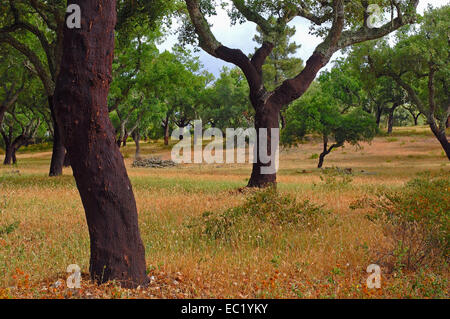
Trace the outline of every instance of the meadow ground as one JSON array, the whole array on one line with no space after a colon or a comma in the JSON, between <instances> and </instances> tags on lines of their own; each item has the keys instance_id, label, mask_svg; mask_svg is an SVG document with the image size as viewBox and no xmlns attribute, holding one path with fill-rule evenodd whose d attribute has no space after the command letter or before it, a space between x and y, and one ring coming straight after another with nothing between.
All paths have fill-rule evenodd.
<instances>
[{"instance_id":1,"label":"meadow ground","mask_svg":"<svg viewBox=\"0 0 450 319\"><path fill-rule=\"evenodd\" d=\"M181 165L174 168L132 168L134 149L132 143L123 149L126 164L133 186L138 208L141 233L146 249L147 268L152 281L148 288L132 291L123 289L113 283L97 287L88 280L89 254L89 238L82 206L70 168L64 170L64 175L56 178L47 177L50 155L49 150L23 150L18 156L18 165L11 167L0 167L0 298L39 298L90 297L125 298L135 297L164 298L356 298L449 297L449 269L447 264L436 267L423 267L413 270L394 271L383 268L381 289L366 289L367 265L379 262L380 255L391 245L382 226L367 217L373 208L351 209L352 204L361 199L372 197L379 191L398 189L423 170L441 174L450 170L450 165L438 143L425 127L396 129L391 137L378 137L370 144L362 144L362 149L348 146L331 153L325 160L325 167L335 166L352 169L353 174L338 180L328 179L316 168L317 162L316 154L321 150L320 140L309 142L298 147L281 151L278 191L283 194L290 194L300 201L308 200L328 211L330 215L312 228L299 227L285 232L272 228L271 240L255 243L251 241L234 241L230 243L204 239L188 226L206 212L221 212L244 203L249 193L236 191L246 185L251 168L248 164ZM69 264L79 264L83 273L82 288L77 291L65 288L66 269ZM142 142L142 155L170 159L170 149L159 144ZM442 191L450 195L450 189Z\"/></svg>"}]
</instances>

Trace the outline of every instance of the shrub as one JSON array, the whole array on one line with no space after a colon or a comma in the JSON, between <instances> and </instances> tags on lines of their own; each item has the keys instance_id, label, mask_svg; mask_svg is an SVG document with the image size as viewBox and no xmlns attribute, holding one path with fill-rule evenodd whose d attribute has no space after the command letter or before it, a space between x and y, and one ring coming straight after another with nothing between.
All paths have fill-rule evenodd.
<instances>
[{"instance_id":1,"label":"shrub","mask_svg":"<svg viewBox=\"0 0 450 319\"><path fill-rule=\"evenodd\" d=\"M450 182L450 172L443 172L438 176L432 176L427 172L407 183L401 190L382 193L378 195L378 200L373 204L378 210L379 216L383 222L386 235L393 240L394 248L390 254L393 258L394 267L413 270L419 268L425 264L432 264L443 259L448 262L449 252Z\"/></svg>"},{"instance_id":2,"label":"shrub","mask_svg":"<svg viewBox=\"0 0 450 319\"><path fill-rule=\"evenodd\" d=\"M330 168L326 168L322 169L321 173L319 176L320 180L324 183L318 185L314 184L314 186L320 186L326 189L340 189L348 186L352 183L353 179L352 174L352 170L348 168L349 169L342 169L338 167L334 167Z\"/></svg>"},{"instance_id":3,"label":"shrub","mask_svg":"<svg viewBox=\"0 0 450 319\"><path fill-rule=\"evenodd\" d=\"M239 241L251 242L257 245L263 245L266 240L283 232L291 230L299 230L316 228L321 219L325 215L325 211L321 207L307 201L300 202L294 196L279 194L275 188L269 188L264 190L251 191L253 192L243 205L220 212L216 213L212 212L205 212L202 217L194 219L188 226L195 229L196 234L208 240L221 241L229 243L236 243Z\"/></svg>"}]
</instances>

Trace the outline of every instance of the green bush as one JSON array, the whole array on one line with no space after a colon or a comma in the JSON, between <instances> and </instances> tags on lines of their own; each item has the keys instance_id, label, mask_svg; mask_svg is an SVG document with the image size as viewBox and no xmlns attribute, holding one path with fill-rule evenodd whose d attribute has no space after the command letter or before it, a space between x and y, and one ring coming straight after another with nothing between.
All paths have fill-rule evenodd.
<instances>
[{"instance_id":1,"label":"green bush","mask_svg":"<svg viewBox=\"0 0 450 319\"><path fill-rule=\"evenodd\" d=\"M385 192L378 195L378 200L375 205L382 218L386 234L393 239L395 247L391 254L394 258L395 266L399 268L416 269L425 264L431 264L443 258L448 263L449 252L450 182L450 172L443 172L438 176L433 176L427 172L409 182L401 189L397 191Z\"/></svg>"},{"instance_id":2,"label":"green bush","mask_svg":"<svg viewBox=\"0 0 450 319\"><path fill-rule=\"evenodd\" d=\"M272 237L286 231L316 228L321 219L325 215L325 211L321 207L307 201L299 202L294 196L279 194L275 188L267 188L269 189L255 191L245 202L243 205L229 209L223 212L205 212L202 217L194 219L188 226L195 229L195 233L206 240L221 241L229 243L246 242L250 242L260 246Z\"/></svg>"}]
</instances>

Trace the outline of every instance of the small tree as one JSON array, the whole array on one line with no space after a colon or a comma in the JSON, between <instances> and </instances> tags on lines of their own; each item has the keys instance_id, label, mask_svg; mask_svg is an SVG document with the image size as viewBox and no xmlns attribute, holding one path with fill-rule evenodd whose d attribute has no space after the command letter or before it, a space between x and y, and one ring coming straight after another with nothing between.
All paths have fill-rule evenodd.
<instances>
[{"instance_id":1,"label":"small tree","mask_svg":"<svg viewBox=\"0 0 450 319\"><path fill-rule=\"evenodd\" d=\"M319 86L314 88L287 110L286 126L282 132L281 137L282 144L289 146L295 145L302 141L306 135L314 133L321 135L323 140L323 150L319 157L318 168L323 166L324 158L333 150L343 146L345 142L355 145L362 141L371 141L377 132L377 126L375 121L371 115L359 108L355 108L347 112L340 112L338 101L325 92ZM335 142L330 145L331 140Z\"/></svg>"}]
</instances>

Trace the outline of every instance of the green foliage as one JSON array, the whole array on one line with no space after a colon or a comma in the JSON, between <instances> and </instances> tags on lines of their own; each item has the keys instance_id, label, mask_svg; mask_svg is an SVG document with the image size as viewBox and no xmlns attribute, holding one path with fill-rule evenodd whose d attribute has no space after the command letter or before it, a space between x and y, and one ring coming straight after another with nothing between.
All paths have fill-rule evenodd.
<instances>
[{"instance_id":1,"label":"green foliage","mask_svg":"<svg viewBox=\"0 0 450 319\"><path fill-rule=\"evenodd\" d=\"M321 207L307 201L300 202L290 195L284 195L277 192L275 188L269 188L264 190L256 191L249 197L248 197L243 205L219 213L211 212L204 213L202 217L193 220L189 226L194 229L194 232L199 236L209 241L218 241L229 244L235 244L238 242L248 242L257 245L263 245L273 234L273 228L279 228L281 232L295 231L309 229L315 229L325 215L325 211Z\"/></svg>"},{"instance_id":2,"label":"green foliage","mask_svg":"<svg viewBox=\"0 0 450 319\"><path fill-rule=\"evenodd\" d=\"M352 183L353 179L351 173L345 171L338 168L333 167L331 168L327 168L322 170L319 177L323 184L315 185L325 189L332 190L340 190L348 186Z\"/></svg>"},{"instance_id":3,"label":"green foliage","mask_svg":"<svg viewBox=\"0 0 450 319\"><path fill-rule=\"evenodd\" d=\"M251 124L254 111L248 99L249 93L248 85L242 72L237 68L230 69L223 68L219 78L210 86L205 89L202 93L201 102L201 106L199 114L205 124L209 124L220 129L246 127L250 126Z\"/></svg>"},{"instance_id":4,"label":"green foliage","mask_svg":"<svg viewBox=\"0 0 450 319\"><path fill-rule=\"evenodd\" d=\"M0 227L0 236L5 235L7 235L11 233L18 228L18 227L20 223L18 222L13 222L13 223L3 226Z\"/></svg>"},{"instance_id":5,"label":"green foliage","mask_svg":"<svg viewBox=\"0 0 450 319\"><path fill-rule=\"evenodd\" d=\"M307 134L317 133L327 137L332 137L337 145L341 146L346 142L356 146L361 141L369 141L375 137L377 130L376 124L372 116L359 108L355 108L345 113L339 112L339 101L333 98L328 92L323 90L321 86L319 85L313 87L301 98L290 107L286 113L286 119L287 123L281 134L281 142L285 145L291 146L297 144L304 139Z\"/></svg>"},{"instance_id":6,"label":"green foliage","mask_svg":"<svg viewBox=\"0 0 450 319\"><path fill-rule=\"evenodd\" d=\"M271 91L280 85L286 80L300 73L303 68L303 62L300 58L294 57L301 45L297 45L295 41L291 42L292 37L295 35L296 31L295 27L287 27L284 32L275 39L274 48L271 53L267 58L263 67L263 80L266 88ZM258 44L262 45L264 41L264 35L261 28L257 27L258 35L256 35L254 39Z\"/></svg>"}]
</instances>

